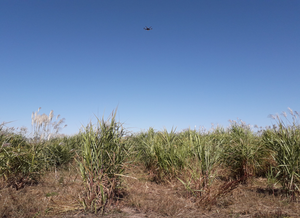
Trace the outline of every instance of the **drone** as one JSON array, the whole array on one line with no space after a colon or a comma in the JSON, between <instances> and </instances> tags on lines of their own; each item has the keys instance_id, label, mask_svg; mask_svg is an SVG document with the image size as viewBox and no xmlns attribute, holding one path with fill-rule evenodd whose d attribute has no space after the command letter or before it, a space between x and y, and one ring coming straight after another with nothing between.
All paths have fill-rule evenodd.
<instances>
[{"instance_id":1,"label":"drone","mask_svg":"<svg viewBox=\"0 0 300 218\"><path fill-rule=\"evenodd\" d=\"M151 25L150 27L145 26L144 29L145 30L150 31L148 30L152 30L152 29Z\"/></svg>"}]
</instances>

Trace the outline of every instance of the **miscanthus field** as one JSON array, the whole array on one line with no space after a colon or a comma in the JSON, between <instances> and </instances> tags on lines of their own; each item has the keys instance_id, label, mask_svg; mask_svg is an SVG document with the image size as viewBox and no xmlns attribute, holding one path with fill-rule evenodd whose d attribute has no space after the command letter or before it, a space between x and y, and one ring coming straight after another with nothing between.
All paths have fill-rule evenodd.
<instances>
[{"instance_id":1,"label":"miscanthus field","mask_svg":"<svg viewBox=\"0 0 300 218\"><path fill-rule=\"evenodd\" d=\"M64 119L54 115L52 110L49 115L39 113L39 110L32 114L32 129L30 133L24 128L15 128L7 127L8 121L0 123L0 217L7 217L168 217L297 217L300 213L300 129L298 112L289 109L288 113L284 113L270 117L271 127L254 127L239 120L230 122L228 127L216 127L209 130L204 129L196 130L189 129L179 132L174 128L170 131L150 128L145 132L131 133L122 127L122 123L116 120L116 110L112 112L110 117L97 118L97 122L81 128L78 134L70 136L59 134L64 125Z\"/></svg>"}]
</instances>

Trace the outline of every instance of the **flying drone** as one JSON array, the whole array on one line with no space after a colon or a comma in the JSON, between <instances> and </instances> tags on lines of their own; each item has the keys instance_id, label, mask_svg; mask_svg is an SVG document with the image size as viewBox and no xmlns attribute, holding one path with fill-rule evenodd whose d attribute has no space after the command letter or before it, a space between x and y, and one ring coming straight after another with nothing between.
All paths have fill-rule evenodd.
<instances>
[{"instance_id":1,"label":"flying drone","mask_svg":"<svg viewBox=\"0 0 300 218\"><path fill-rule=\"evenodd\" d=\"M144 29L145 30L150 31L148 30L152 30L152 29L151 25L150 27L145 26Z\"/></svg>"}]
</instances>

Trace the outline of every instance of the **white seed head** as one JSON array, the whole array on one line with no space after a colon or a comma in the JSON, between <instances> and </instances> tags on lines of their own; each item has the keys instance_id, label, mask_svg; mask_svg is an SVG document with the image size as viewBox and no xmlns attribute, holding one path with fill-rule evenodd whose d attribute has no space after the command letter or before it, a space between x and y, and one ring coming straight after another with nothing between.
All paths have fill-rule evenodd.
<instances>
[{"instance_id":1,"label":"white seed head","mask_svg":"<svg viewBox=\"0 0 300 218\"><path fill-rule=\"evenodd\" d=\"M290 108L288 108L289 111L291 115L294 115L293 110Z\"/></svg>"},{"instance_id":2,"label":"white seed head","mask_svg":"<svg viewBox=\"0 0 300 218\"><path fill-rule=\"evenodd\" d=\"M31 122L33 126L34 124L34 112L33 112L31 117L32 121Z\"/></svg>"},{"instance_id":3,"label":"white seed head","mask_svg":"<svg viewBox=\"0 0 300 218\"><path fill-rule=\"evenodd\" d=\"M275 116L271 114L268 116L268 117L272 119L275 119Z\"/></svg>"},{"instance_id":4,"label":"white seed head","mask_svg":"<svg viewBox=\"0 0 300 218\"><path fill-rule=\"evenodd\" d=\"M41 125L45 122L47 122L48 118L49 117L45 114L41 114L43 115L40 115L38 121L39 119L39 124Z\"/></svg>"},{"instance_id":5,"label":"white seed head","mask_svg":"<svg viewBox=\"0 0 300 218\"><path fill-rule=\"evenodd\" d=\"M49 121L51 121L53 117L53 110L51 110L49 116Z\"/></svg>"},{"instance_id":6,"label":"white seed head","mask_svg":"<svg viewBox=\"0 0 300 218\"><path fill-rule=\"evenodd\" d=\"M287 116L286 112L282 112L282 114L286 119L287 117Z\"/></svg>"}]
</instances>

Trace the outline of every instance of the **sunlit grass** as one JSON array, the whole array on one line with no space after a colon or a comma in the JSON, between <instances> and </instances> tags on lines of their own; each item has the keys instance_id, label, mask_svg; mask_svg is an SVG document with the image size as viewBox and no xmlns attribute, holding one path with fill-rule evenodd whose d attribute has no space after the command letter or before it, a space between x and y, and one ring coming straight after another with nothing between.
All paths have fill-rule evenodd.
<instances>
[{"instance_id":1,"label":"sunlit grass","mask_svg":"<svg viewBox=\"0 0 300 218\"><path fill-rule=\"evenodd\" d=\"M79 197L85 209L96 213L99 211L103 214L107 205L111 203L112 199L117 197L121 187L121 177L124 171L124 162L127 155L124 144L121 139L124 134L122 125L115 120L116 112L112 114L111 118L106 121L103 118L98 120L96 127L91 124L87 126L82 134L81 151L81 155L77 157L77 160L85 189L85 193Z\"/></svg>"},{"instance_id":2,"label":"sunlit grass","mask_svg":"<svg viewBox=\"0 0 300 218\"><path fill-rule=\"evenodd\" d=\"M32 115L33 127L33 132L28 135L25 128L17 129L5 127L7 123L0 124L0 176L6 186L19 190L27 186L39 184L49 172L56 172L61 169L70 169L70 165L78 170L74 180L81 177L82 189L75 201L80 202L83 210L95 213L99 212L104 213L106 208L121 197L126 191L122 183L122 178L127 178L125 174L126 166L143 166L150 179L158 184L174 184L178 182L185 188L188 195L193 197L193 201L205 206L215 204L218 198L230 192L240 184L246 184L259 176L266 178L268 185L274 192L276 184L281 184L281 188L293 201L299 197L300 187L300 137L299 116L297 112L290 110L291 122L285 112L282 119L277 115L273 117L277 123L271 128L260 129L259 133L253 131L250 126L241 121L231 121L230 126L226 129L219 127L210 130L199 131L188 129L178 133L174 127L169 133L166 129L159 131L150 128L144 132L128 135L120 122L115 121L116 111L106 120L97 118L98 122L82 128L79 134L70 137L59 134L64 120L57 117L56 121L52 122L54 115L52 110L49 115L38 115L39 110ZM59 192L52 192L45 194L48 198L58 196ZM57 178L58 184L64 184L63 179ZM75 203L77 210L79 204Z\"/></svg>"},{"instance_id":3,"label":"sunlit grass","mask_svg":"<svg viewBox=\"0 0 300 218\"><path fill-rule=\"evenodd\" d=\"M290 113L293 121L288 120L286 112L282 114L285 120L281 119L279 115L271 116L278 124L273 126L273 129L269 129L264 132L263 136L263 140L266 146L273 152L272 155L273 159L276 161L277 165L275 168L276 170L276 174L275 178L277 178L283 186L284 189L288 190L294 199L295 192L300 192L300 135L299 116L298 112L293 112L290 108Z\"/></svg>"}]
</instances>

